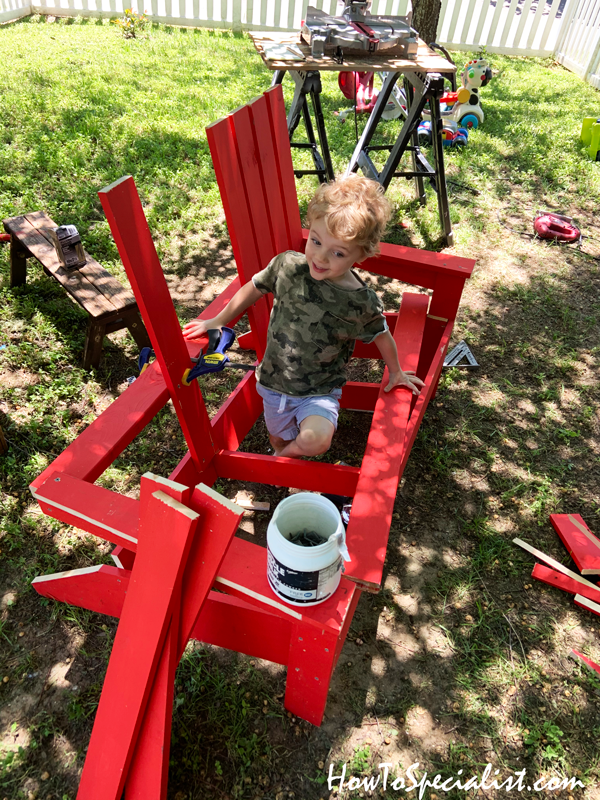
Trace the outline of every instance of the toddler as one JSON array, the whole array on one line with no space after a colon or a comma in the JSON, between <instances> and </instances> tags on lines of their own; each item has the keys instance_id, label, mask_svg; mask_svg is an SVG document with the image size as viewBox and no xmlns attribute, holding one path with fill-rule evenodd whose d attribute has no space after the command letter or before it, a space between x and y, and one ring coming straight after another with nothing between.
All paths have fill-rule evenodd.
<instances>
[{"instance_id":1,"label":"toddler","mask_svg":"<svg viewBox=\"0 0 600 800\"><path fill-rule=\"evenodd\" d=\"M386 392L398 386L405 386L417 396L424 383L411 373L401 370L395 343L389 331L379 299L352 268L379 251L379 242L391 215L390 206L378 182L356 175L352 175L328 184L321 184L308 207L307 218L310 229L305 254L289 251L278 255L237 292L222 312L211 320L196 319L183 327L184 338L195 339L210 329L226 326L266 293L273 293L273 306L268 329L265 356L256 371L257 391L263 399L265 420L275 456L306 457L326 453L336 430L342 387L346 381L345 368L351 358L356 338L368 344L374 341L389 370Z\"/></svg>"}]
</instances>

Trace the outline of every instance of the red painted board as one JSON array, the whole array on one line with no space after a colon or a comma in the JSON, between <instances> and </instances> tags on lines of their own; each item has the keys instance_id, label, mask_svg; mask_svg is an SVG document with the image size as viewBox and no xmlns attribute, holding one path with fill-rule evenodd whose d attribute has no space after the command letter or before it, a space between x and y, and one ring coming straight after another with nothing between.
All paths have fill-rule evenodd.
<instances>
[{"instance_id":1,"label":"red painted board","mask_svg":"<svg viewBox=\"0 0 600 800\"><path fill-rule=\"evenodd\" d=\"M116 566L120 569L131 570L135 559L135 553L119 545L117 545L111 552L111 556Z\"/></svg>"},{"instance_id":2,"label":"red painted board","mask_svg":"<svg viewBox=\"0 0 600 800\"><path fill-rule=\"evenodd\" d=\"M60 472L52 472L38 488L31 487L32 495L39 503L44 513L135 552L137 545L139 518L139 503L134 499Z\"/></svg>"},{"instance_id":3,"label":"red painted board","mask_svg":"<svg viewBox=\"0 0 600 800\"><path fill-rule=\"evenodd\" d=\"M237 109L230 117L237 148L241 177L244 187L246 202L251 212L251 221L259 262L266 265L277 253L290 249L286 242L285 224L282 214L281 201L270 204L276 206L274 213L267 199L268 191L277 196L279 188L277 182L268 186L264 172L265 166L262 162L262 156L268 161L269 149L272 161L274 157L270 132L268 128L268 115L265 98L261 96L250 103ZM255 128L257 114L260 126L260 120L267 120L267 125L262 125L263 144L262 153L258 146ZM275 244L276 238L280 245Z\"/></svg>"},{"instance_id":4,"label":"red painted board","mask_svg":"<svg viewBox=\"0 0 600 800\"><path fill-rule=\"evenodd\" d=\"M316 462L302 461L298 459L240 452L223 451L215 456L214 465L219 477L263 483L276 486L286 486L309 491L322 491L326 486L329 493L353 496L356 488L360 470L354 467Z\"/></svg>"},{"instance_id":5,"label":"red painted board","mask_svg":"<svg viewBox=\"0 0 600 800\"><path fill-rule=\"evenodd\" d=\"M519 538L515 538L512 542L526 550L540 560L552 567L557 571L567 576L595 591L598 587L594 584L565 567L565 566L551 557Z\"/></svg>"},{"instance_id":6,"label":"red painted board","mask_svg":"<svg viewBox=\"0 0 600 800\"><path fill-rule=\"evenodd\" d=\"M135 745L173 608L173 604L198 521L198 515L161 492L155 492L141 508L138 551L106 675L77 795L78 800L120 800Z\"/></svg>"},{"instance_id":7,"label":"red painted board","mask_svg":"<svg viewBox=\"0 0 600 800\"><path fill-rule=\"evenodd\" d=\"M600 665L599 665L584 655L573 649L572 648L570 655L573 659L578 661L586 667L591 671L596 673L600 676Z\"/></svg>"},{"instance_id":8,"label":"red painted board","mask_svg":"<svg viewBox=\"0 0 600 800\"><path fill-rule=\"evenodd\" d=\"M170 479L175 481L192 487L200 483L211 486L215 483L218 477L212 462L205 470L198 471L194 465L188 452L169 476Z\"/></svg>"},{"instance_id":9,"label":"red painted board","mask_svg":"<svg viewBox=\"0 0 600 800\"><path fill-rule=\"evenodd\" d=\"M98 565L90 567L40 576L32 580L32 586L40 596L113 617L120 617L130 578L130 572L114 566L104 565Z\"/></svg>"},{"instance_id":10,"label":"red painted board","mask_svg":"<svg viewBox=\"0 0 600 800\"><path fill-rule=\"evenodd\" d=\"M405 455L407 430L413 395L406 389L396 389L388 393L383 392L389 375L386 368L370 431L347 530L347 545L352 560L346 566L346 576L368 589L378 589L381 583L393 508L397 490L401 465ZM409 371L416 369L427 312L428 297L423 295L404 294L399 318L394 335L402 368Z\"/></svg>"},{"instance_id":11,"label":"red painted board","mask_svg":"<svg viewBox=\"0 0 600 800\"><path fill-rule=\"evenodd\" d=\"M237 337L237 343L239 348L245 350L256 350L256 344L253 332L249 331L242 334Z\"/></svg>"},{"instance_id":12,"label":"red painted board","mask_svg":"<svg viewBox=\"0 0 600 800\"><path fill-rule=\"evenodd\" d=\"M129 175L100 190L99 196L158 360L192 458L198 469L211 460L214 450L210 433L209 419L197 381L185 386L182 381L185 371L192 366L189 355L133 178Z\"/></svg>"},{"instance_id":13,"label":"red painted board","mask_svg":"<svg viewBox=\"0 0 600 800\"><path fill-rule=\"evenodd\" d=\"M593 601L582 595L576 594L574 600L575 604L590 611L596 615L600 616L600 604Z\"/></svg>"},{"instance_id":14,"label":"red painted board","mask_svg":"<svg viewBox=\"0 0 600 800\"><path fill-rule=\"evenodd\" d=\"M47 467L30 485L37 489L53 472L63 472L89 482L95 481L113 462L153 418L169 399L169 394L157 362L155 362L130 386Z\"/></svg>"},{"instance_id":15,"label":"red painted board","mask_svg":"<svg viewBox=\"0 0 600 800\"><path fill-rule=\"evenodd\" d=\"M357 589L354 594L351 602L348 608L345 618L344 623L337 640L334 661L334 668L337 663L347 636L348 631L361 594L360 590Z\"/></svg>"},{"instance_id":16,"label":"red painted board","mask_svg":"<svg viewBox=\"0 0 600 800\"><path fill-rule=\"evenodd\" d=\"M125 784L124 800L166 800L167 792L175 676L178 663L177 647L181 601L181 586L176 594L170 621L137 741Z\"/></svg>"},{"instance_id":17,"label":"red painted board","mask_svg":"<svg viewBox=\"0 0 600 800\"><path fill-rule=\"evenodd\" d=\"M264 409L262 399L256 391L256 380L254 372L248 372L223 404L211 421L213 433L213 439L218 448L236 451Z\"/></svg>"},{"instance_id":18,"label":"red painted board","mask_svg":"<svg viewBox=\"0 0 600 800\"><path fill-rule=\"evenodd\" d=\"M579 514L553 514L549 516L551 523L582 575L600 574L600 541L589 529Z\"/></svg>"},{"instance_id":19,"label":"red painted board","mask_svg":"<svg viewBox=\"0 0 600 800\"><path fill-rule=\"evenodd\" d=\"M299 252L304 252L304 244L296 188L296 182L289 143L289 134L287 124L287 117L282 88L280 84L263 93L267 100L274 148L277 154L276 162L280 186L280 194L285 211L286 225L289 237L289 249Z\"/></svg>"},{"instance_id":20,"label":"red painted board","mask_svg":"<svg viewBox=\"0 0 600 800\"><path fill-rule=\"evenodd\" d=\"M464 287L464 281L468 276L461 280L449 275L438 275L434 289L433 295L430 306L429 313L432 317L436 317L450 321L455 319Z\"/></svg>"},{"instance_id":21,"label":"red painted board","mask_svg":"<svg viewBox=\"0 0 600 800\"><path fill-rule=\"evenodd\" d=\"M452 332L453 323L446 323L444 332L433 355L433 359L424 375L420 372L420 366L416 373L425 381L425 386L413 406L407 428L405 444L405 450L399 474L402 475L409 457L421 423L429 403L435 392Z\"/></svg>"},{"instance_id":22,"label":"red painted board","mask_svg":"<svg viewBox=\"0 0 600 800\"><path fill-rule=\"evenodd\" d=\"M340 402L341 407L351 410L366 411L373 412L379 395L380 388L380 384L376 383L349 382L344 385Z\"/></svg>"},{"instance_id":23,"label":"red painted board","mask_svg":"<svg viewBox=\"0 0 600 800\"><path fill-rule=\"evenodd\" d=\"M572 594L579 594L600 603L600 588L596 591L574 579L536 562L531 575L538 580Z\"/></svg>"},{"instance_id":24,"label":"red painted board","mask_svg":"<svg viewBox=\"0 0 600 800\"><path fill-rule=\"evenodd\" d=\"M316 630L312 627L302 623L292 626L285 698L285 709L317 726L321 724L326 703L330 682L334 667L337 635L328 630Z\"/></svg>"},{"instance_id":25,"label":"red painted board","mask_svg":"<svg viewBox=\"0 0 600 800\"><path fill-rule=\"evenodd\" d=\"M211 591L195 624L190 638L245 654L251 657L264 659L275 663L284 665L288 663L290 634L292 622L286 617L271 614L236 597ZM265 630L269 630L269 636L264 635Z\"/></svg>"},{"instance_id":26,"label":"red painted board","mask_svg":"<svg viewBox=\"0 0 600 800\"><path fill-rule=\"evenodd\" d=\"M350 581L343 577L338 588L332 597L320 604L308 607L290 605L273 592L267 580L267 552L265 548L235 537L219 571L215 584L216 588L260 606L271 612L320 629L327 629L337 636L342 628L357 587Z\"/></svg>"},{"instance_id":27,"label":"red painted board","mask_svg":"<svg viewBox=\"0 0 600 800\"><path fill-rule=\"evenodd\" d=\"M237 146L233 124L230 116L206 127L207 138L220 191L235 259L241 284L246 284L254 274L267 266L260 258L255 237L252 209L248 206L245 187L237 153ZM248 309L248 316L252 330L255 335L256 351L259 359L263 358L266 341L266 334L270 313L266 298L264 297Z\"/></svg>"},{"instance_id":28,"label":"red painted board","mask_svg":"<svg viewBox=\"0 0 600 800\"><path fill-rule=\"evenodd\" d=\"M243 510L206 486L199 486L192 492L187 488L182 497L200 516L199 530L190 550L183 577L179 598L161 656L126 787L126 800L162 800L166 797L174 683L176 667L190 637L195 622L215 580L215 575L243 515ZM148 491L148 486L142 485L142 500L144 490Z\"/></svg>"},{"instance_id":29,"label":"red painted board","mask_svg":"<svg viewBox=\"0 0 600 800\"><path fill-rule=\"evenodd\" d=\"M167 788L175 673L179 659L177 650L181 604L181 585L174 595L173 610L142 724L128 774L125 792L125 800L165 800ZM192 488L146 472L141 478L140 489L140 501L143 506L155 491L162 491L174 500L188 506L192 492ZM197 530L196 541L201 534Z\"/></svg>"},{"instance_id":30,"label":"red painted board","mask_svg":"<svg viewBox=\"0 0 600 800\"><path fill-rule=\"evenodd\" d=\"M201 641L280 664L287 664L291 621L288 617L275 615L233 596L211 591L201 610L190 637ZM31 584L41 596L116 618L120 618L131 575L129 570L106 565L99 565L83 569L37 577ZM273 633L272 637L262 636L266 626Z\"/></svg>"},{"instance_id":31,"label":"red painted board","mask_svg":"<svg viewBox=\"0 0 600 800\"><path fill-rule=\"evenodd\" d=\"M244 512L242 508L210 488L201 484L194 489L190 499L190 507L200 515L200 533L190 553L182 583L182 604L178 651L179 657L183 652L203 603L213 585Z\"/></svg>"}]
</instances>

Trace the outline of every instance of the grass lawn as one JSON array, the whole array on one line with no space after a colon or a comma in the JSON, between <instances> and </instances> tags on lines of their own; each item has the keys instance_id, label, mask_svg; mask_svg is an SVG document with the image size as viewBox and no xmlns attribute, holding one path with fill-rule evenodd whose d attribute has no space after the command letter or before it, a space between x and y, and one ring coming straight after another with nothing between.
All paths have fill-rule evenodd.
<instances>
[{"instance_id":1,"label":"grass lawn","mask_svg":"<svg viewBox=\"0 0 600 800\"><path fill-rule=\"evenodd\" d=\"M567 658L572 646L600 662L599 621L558 590L547 589L530 578L533 559L511 543L516 535L567 564L569 557L547 521L550 512L578 513L600 533L600 467L598 357L600 350L600 226L597 219L600 171L578 140L583 117L598 115L598 92L552 61L491 56L495 78L481 93L486 119L462 150L445 150L456 253L478 259L455 330L455 341L465 338L481 366L477 371L447 370L415 445L398 494L382 593L362 597L333 680L324 724L319 730L289 716L283 708L284 669L209 647L191 645L177 676L169 798L316 800L330 796L326 778L331 764L335 775L377 776L377 764L391 761L395 778L419 761L418 775L481 776L487 763L499 782L526 769L526 796L547 797L533 782L575 777L584 784L558 796L599 799L600 681ZM221 290L235 272L204 127L269 88L270 78L247 36L150 26L140 38L126 40L108 21L67 21L33 17L0 28L0 218L43 209L59 224L76 224L90 253L124 283L126 279L96 192L126 173L135 177L180 320L188 321ZM81 369L87 316L31 261L26 286L9 290L8 246L0 245L0 423L10 447L0 460L0 798L74 799L116 626L112 619L42 600L29 586L36 575L110 562L111 545L43 516L29 494L28 483L121 393L137 370L137 347L126 332L111 335L99 370ZM101 484L135 497L143 471L168 475L185 452L173 409L168 405L101 478ZM435 194L423 208L414 202L411 184L397 179L388 191L396 212L386 240L434 250L441 247ZM342 172L355 145L354 120L340 124L332 113L349 105L337 88L337 75L325 75L323 105L335 169ZM548 245L532 237L532 217L538 208L572 214L585 236L581 247ZM343 411L334 446L326 458L360 464L369 418ZM229 374L204 379L203 392L212 414L240 376ZM379 287L388 309L397 307L402 287L383 282ZM302 178L297 185L303 211L315 186L314 178ZM244 520L245 535L263 536L265 516ZM265 431L258 424L244 447L265 448ZM465 797L464 790L425 790L424 797ZM399 123L381 128L381 141L393 141ZM232 497L238 487L224 480L216 488ZM284 495L258 487L273 503ZM289 101L292 81L283 83ZM345 788L337 796L358 796ZM485 796L506 796L493 788Z\"/></svg>"}]
</instances>

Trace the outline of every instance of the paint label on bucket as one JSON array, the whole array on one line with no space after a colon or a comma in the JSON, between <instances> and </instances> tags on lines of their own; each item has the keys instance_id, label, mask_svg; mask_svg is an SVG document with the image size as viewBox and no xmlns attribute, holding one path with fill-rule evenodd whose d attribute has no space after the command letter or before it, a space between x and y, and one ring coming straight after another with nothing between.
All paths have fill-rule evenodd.
<instances>
[{"instance_id":1,"label":"paint label on bucket","mask_svg":"<svg viewBox=\"0 0 600 800\"><path fill-rule=\"evenodd\" d=\"M272 551L267 549L267 576L273 590L282 597L292 600L296 603L309 603L325 599L337 585L328 591L326 584L334 578L341 568L341 557L337 558L332 564L320 570L307 572L295 570L283 564L273 556Z\"/></svg>"}]
</instances>

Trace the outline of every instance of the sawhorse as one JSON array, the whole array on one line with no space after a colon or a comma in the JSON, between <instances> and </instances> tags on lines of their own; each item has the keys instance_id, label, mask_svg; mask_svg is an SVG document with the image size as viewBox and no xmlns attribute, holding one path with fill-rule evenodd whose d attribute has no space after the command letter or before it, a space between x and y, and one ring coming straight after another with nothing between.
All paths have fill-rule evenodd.
<instances>
[{"instance_id":1,"label":"sawhorse","mask_svg":"<svg viewBox=\"0 0 600 800\"><path fill-rule=\"evenodd\" d=\"M413 72L404 73L404 92L407 103L407 114L402 128L394 145L369 145L401 73L390 73L386 76L383 86L378 95L376 103L350 161L346 174L354 173L360 168L366 176L379 182L386 191L393 177L414 178L417 198L422 205L426 202L424 179L429 179L437 195L440 221L447 245L453 246L453 235L450 217L444 164L440 99L444 91L444 80L441 74L432 73L423 75ZM430 109L434 166L430 165L419 147L417 129L422 112L428 101ZM385 164L380 173L370 157L369 152L390 150ZM413 171L396 171L401 159L407 151L412 154Z\"/></svg>"},{"instance_id":2,"label":"sawhorse","mask_svg":"<svg viewBox=\"0 0 600 800\"><path fill-rule=\"evenodd\" d=\"M311 170L301 169L293 169L296 177L312 174L317 175L320 182L331 181L335 179L327 138L320 98L322 87L320 73L314 69L306 72L292 70L290 74L295 83L295 93L287 117L287 124L291 147L296 148L310 149L315 168ZM302 116L309 143L292 142L293 137ZM311 98L321 153L319 150L307 101L307 95ZM271 86L280 85L286 73L285 70L276 70Z\"/></svg>"}]
</instances>

